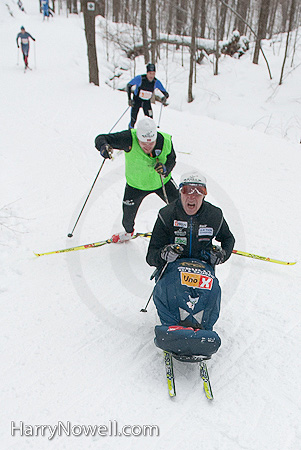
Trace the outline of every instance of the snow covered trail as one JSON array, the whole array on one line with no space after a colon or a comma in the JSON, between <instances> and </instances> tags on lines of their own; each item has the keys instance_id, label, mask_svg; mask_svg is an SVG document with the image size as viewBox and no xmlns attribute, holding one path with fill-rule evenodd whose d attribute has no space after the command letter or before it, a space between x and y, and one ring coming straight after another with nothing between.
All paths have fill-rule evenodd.
<instances>
[{"instance_id":1,"label":"snow covered trail","mask_svg":"<svg viewBox=\"0 0 301 450\"><path fill-rule=\"evenodd\" d=\"M196 366L175 362L177 396L173 401L168 398L162 354L153 344L153 329L158 320L152 303L147 314L140 313L154 287L145 258L148 242L144 237L120 246L108 245L101 248L35 258L32 251L47 251L105 239L121 228L121 206L124 184L124 163L122 155L106 163L72 239L67 238L102 162L94 146L95 135L110 129L126 107L125 93L110 90L102 80L100 88L88 85L85 38L80 17L58 17L44 24L30 1L26 19L16 11L16 18L1 19L0 35L2 43L0 63L1 99L1 254L1 390L0 437L1 448L17 450L58 448L63 449L171 449L180 445L185 450L197 445L208 450L294 450L300 447L300 357L300 262L290 268L233 255L228 263L217 268L223 294L221 316L215 328L222 338L221 349L208 364L215 399L211 404L205 397ZM280 259L299 260L300 248L299 170L300 164L300 147L279 138L224 123L169 107L162 116L161 130L171 133L178 156L174 176L177 182L184 171L195 167L204 172L208 180L208 201L221 207L236 238L235 248ZM68 423L75 425L107 425L116 420L119 425L158 425L160 436L54 436L11 436L11 421L30 425ZM36 38L36 70L25 74L16 64L15 38L21 24ZM151 231L158 210L163 204L160 199L150 195L143 203L137 217L136 231ZM128 117L124 117L115 131L127 128ZM154 105L155 118L160 108Z\"/></svg>"}]
</instances>

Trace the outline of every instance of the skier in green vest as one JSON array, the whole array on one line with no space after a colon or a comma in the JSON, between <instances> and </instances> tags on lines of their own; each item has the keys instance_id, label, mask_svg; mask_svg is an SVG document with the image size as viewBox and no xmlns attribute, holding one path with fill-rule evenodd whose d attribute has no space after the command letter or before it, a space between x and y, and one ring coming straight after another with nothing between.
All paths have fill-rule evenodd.
<instances>
[{"instance_id":1,"label":"skier in green vest","mask_svg":"<svg viewBox=\"0 0 301 450\"><path fill-rule=\"evenodd\" d=\"M156 124L153 119L146 117L137 123L137 128L110 134L101 134L96 137L95 142L95 146L100 153L105 158L112 158L113 149L124 150L125 154L125 166L126 184L123 201L123 215L122 224L125 230L113 235L112 239L114 243L121 243L130 240L134 233L134 227L136 214L143 199L151 193L156 193L164 202L169 203L177 199L179 195L177 186L171 176L171 172L176 162L176 157L172 142L172 138L169 134L161 132L157 132Z\"/></svg>"}]
</instances>

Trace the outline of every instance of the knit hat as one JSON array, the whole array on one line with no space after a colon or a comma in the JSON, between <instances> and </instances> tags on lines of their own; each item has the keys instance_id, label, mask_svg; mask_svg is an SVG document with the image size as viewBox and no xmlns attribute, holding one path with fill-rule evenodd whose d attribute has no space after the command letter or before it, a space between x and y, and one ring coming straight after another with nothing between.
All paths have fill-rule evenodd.
<instances>
[{"instance_id":1,"label":"knit hat","mask_svg":"<svg viewBox=\"0 0 301 450\"><path fill-rule=\"evenodd\" d=\"M149 63L149 65L148 63L146 67L147 71L147 72L154 71L155 73L156 69L155 64Z\"/></svg>"},{"instance_id":2,"label":"knit hat","mask_svg":"<svg viewBox=\"0 0 301 450\"><path fill-rule=\"evenodd\" d=\"M140 120L137 124L137 137L140 141L145 142L152 142L156 141L157 135L157 130L155 121L149 117L145 117L145 118Z\"/></svg>"}]
</instances>

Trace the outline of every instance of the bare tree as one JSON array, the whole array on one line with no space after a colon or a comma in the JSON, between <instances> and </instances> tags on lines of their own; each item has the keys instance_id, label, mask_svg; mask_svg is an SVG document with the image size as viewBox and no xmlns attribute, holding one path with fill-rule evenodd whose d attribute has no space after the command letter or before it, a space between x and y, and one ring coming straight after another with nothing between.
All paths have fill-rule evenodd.
<instances>
[{"instance_id":1,"label":"bare tree","mask_svg":"<svg viewBox=\"0 0 301 450\"><path fill-rule=\"evenodd\" d=\"M141 19L140 21L142 33L143 47L143 52L144 56L145 64L149 64L149 58L148 39L147 28L146 9L146 0L141 0Z\"/></svg>"},{"instance_id":2,"label":"bare tree","mask_svg":"<svg viewBox=\"0 0 301 450\"><path fill-rule=\"evenodd\" d=\"M196 38L198 19L199 4L199 0L194 0L194 7L192 21L191 41L190 52L190 70L189 74L188 95L188 103L192 102L193 100L192 90L193 78L194 61L196 52Z\"/></svg>"},{"instance_id":3,"label":"bare tree","mask_svg":"<svg viewBox=\"0 0 301 450\"><path fill-rule=\"evenodd\" d=\"M280 79L279 84L280 85L282 84L284 69L285 64L287 56L289 42L290 36L290 32L292 31L293 27L294 18L296 7L296 0L291 0L290 15L289 20L289 24L287 34L286 45L285 49L285 53L282 67Z\"/></svg>"},{"instance_id":4,"label":"bare tree","mask_svg":"<svg viewBox=\"0 0 301 450\"><path fill-rule=\"evenodd\" d=\"M219 40L223 40L224 36L225 30L226 17L228 9L226 5L222 4L221 4L220 8L220 12L219 16L220 16L218 28L218 36Z\"/></svg>"},{"instance_id":5,"label":"bare tree","mask_svg":"<svg viewBox=\"0 0 301 450\"><path fill-rule=\"evenodd\" d=\"M150 14L149 25L151 32L151 57L152 63L156 63L156 49L157 43L156 45L157 35L157 25L156 16L157 0L150 0Z\"/></svg>"},{"instance_id":6,"label":"bare tree","mask_svg":"<svg viewBox=\"0 0 301 450\"><path fill-rule=\"evenodd\" d=\"M269 13L270 3L271 0L262 0L261 3L258 25L257 35L254 53L253 60L253 64L258 64L260 47L261 45L261 40L265 38L266 36L267 25Z\"/></svg>"},{"instance_id":7,"label":"bare tree","mask_svg":"<svg viewBox=\"0 0 301 450\"><path fill-rule=\"evenodd\" d=\"M95 10L88 9L88 4L92 3L87 0L81 0L82 9L84 17L85 32L87 44L87 48L89 67L89 82L99 86L99 72L98 67L96 47L95 38Z\"/></svg>"},{"instance_id":8,"label":"bare tree","mask_svg":"<svg viewBox=\"0 0 301 450\"><path fill-rule=\"evenodd\" d=\"M271 8L269 17L269 21L267 31L268 38L271 39L273 32L277 9L279 4L279 0L272 0Z\"/></svg>"},{"instance_id":9,"label":"bare tree","mask_svg":"<svg viewBox=\"0 0 301 450\"><path fill-rule=\"evenodd\" d=\"M244 34L245 32L246 26L244 21L246 21L248 10L250 6L250 0L239 0L237 3L237 11L239 15L235 17L235 22L234 27L241 33L239 34Z\"/></svg>"},{"instance_id":10,"label":"bare tree","mask_svg":"<svg viewBox=\"0 0 301 450\"><path fill-rule=\"evenodd\" d=\"M113 0L113 21L117 23L119 22L120 12L121 7L120 2L120 0Z\"/></svg>"},{"instance_id":11,"label":"bare tree","mask_svg":"<svg viewBox=\"0 0 301 450\"><path fill-rule=\"evenodd\" d=\"M200 37L204 38L205 37L206 23L206 0L200 0L201 3L200 4L201 17L200 20Z\"/></svg>"},{"instance_id":12,"label":"bare tree","mask_svg":"<svg viewBox=\"0 0 301 450\"><path fill-rule=\"evenodd\" d=\"M218 75L218 62L220 54L219 53L219 41L218 37L219 33L219 0L215 0L216 6L216 23L215 42L215 60L214 75Z\"/></svg>"}]
</instances>

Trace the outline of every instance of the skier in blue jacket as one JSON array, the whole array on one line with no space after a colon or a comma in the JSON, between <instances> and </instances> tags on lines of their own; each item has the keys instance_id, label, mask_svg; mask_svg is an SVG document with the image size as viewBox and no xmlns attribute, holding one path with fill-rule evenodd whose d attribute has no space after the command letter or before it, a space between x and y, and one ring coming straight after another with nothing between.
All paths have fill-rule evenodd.
<instances>
[{"instance_id":1,"label":"skier in blue jacket","mask_svg":"<svg viewBox=\"0 0 301 450\"><path fill-rule=\"evenodd\" d=\"M28 32L26 32L24 27L22 25L21 30L21 32L19 32L16 39L18 49L19 47L19 43L18 41L20 37L21 43L21 47L23 55L23 57L25 65L25 69L29 68L28 67L29 44L29 38L30 38L34 41L35 41L35 37L34 39Z\"/></svg>"},{"instance_id":2,"label":"skier in blue jacket","mask_svg":"<svg viewBox=\"0 0 301 450\"><path fill-rule=\"evenodd\" d=\"M43 22L45 19L46 16L48 21L49 19L49 1L47 0L41 0L41 3L43 15Z\"/></svg>"},{"instance_id":3,"label":"skier in blue jacket","mask_svg":"<svg viewBox=\"0 0 301 450\"><path fill-rule=\"evenodd\" d=\"M155 76L156 69L154 64L149 63L146 68L148 73L136 76L127 84L128 102L129 106L131 106L131 120L129 125L129 129L134 127L140 107L142 107L145 115L146 116L153 118L153 113L150 100L155 89L159 89L164 95L162 102L166 107L166 102L169 96L168 92L165 89L162 84ZM136 86L134 91L133 98L131 97L132 91L132 86Z\"/></svg>"}]
</instances>

